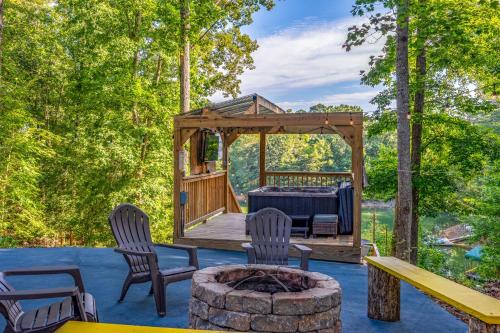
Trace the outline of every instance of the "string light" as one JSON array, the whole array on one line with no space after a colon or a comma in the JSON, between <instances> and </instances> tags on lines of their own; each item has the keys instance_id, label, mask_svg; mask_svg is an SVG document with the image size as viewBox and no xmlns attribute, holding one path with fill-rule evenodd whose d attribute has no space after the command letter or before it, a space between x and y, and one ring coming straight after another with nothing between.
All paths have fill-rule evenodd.
<instances>
[{"instance_id":1,"label":"string light","mask_svg":"<svg viewBox=\"0 0 500 333\"><path fill-rule=\"evenodd\" d=\"M325 125L328 125L329 124L328 113L327 111L325 122Z\"/></svg>"},{"instance_id":2,"label":"string light","mask_svg":"<svg viewBox=\"0 0 500 333\"><path fill-rule=\"evenodd\" d=\"M353 113L349 112L350 118L350 125L352 126L354 123L352 119L352 114Z\"/></svg>"}]
</instances>

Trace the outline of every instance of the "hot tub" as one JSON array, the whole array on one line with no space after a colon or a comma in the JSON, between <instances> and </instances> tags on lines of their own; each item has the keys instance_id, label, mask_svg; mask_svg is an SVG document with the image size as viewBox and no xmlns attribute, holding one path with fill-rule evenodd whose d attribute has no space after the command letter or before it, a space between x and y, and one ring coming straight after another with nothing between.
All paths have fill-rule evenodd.
<instances>
[{"instance_id":1,"label":"hot tub","mask_svg":"<svg viewBox=\"0 0 500 333\"><path fill-rule=\"evenodd\" d=\"M316 214L338 214L337 187L287 187L265 186L248 192L248 213L255 212L263 208L270 207L276 208L282 211L288 215L307 215L312 216Z\"/></svg>"}]
</instances>

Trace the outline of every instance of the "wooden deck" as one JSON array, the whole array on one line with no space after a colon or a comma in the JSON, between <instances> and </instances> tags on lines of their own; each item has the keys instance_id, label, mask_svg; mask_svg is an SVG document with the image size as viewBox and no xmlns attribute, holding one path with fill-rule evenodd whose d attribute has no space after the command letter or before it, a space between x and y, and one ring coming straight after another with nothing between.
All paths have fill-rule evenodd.
<instances>
[{"instance_id":1,"label":"wooden deck","mask_svg":"<svg viewBox=\"0 0 500 333\"><path fill-rule=\"evenodd\" d=\"M194 245L207 248L243 251L240 243L250 241L250 237L245 234L245 214L231 213L218 215L210 219L205 223L197 225L185 231L184 237L177 239L175 243L190 245ZM360 248L353 248L353 237L349 235L340 235L335 239L332 237L322 237L305 239L302 237L292 237L291 242L307 245L313 250L312 258L317 259L359 263L360 261Z\"/></svg>"}]
</instances>

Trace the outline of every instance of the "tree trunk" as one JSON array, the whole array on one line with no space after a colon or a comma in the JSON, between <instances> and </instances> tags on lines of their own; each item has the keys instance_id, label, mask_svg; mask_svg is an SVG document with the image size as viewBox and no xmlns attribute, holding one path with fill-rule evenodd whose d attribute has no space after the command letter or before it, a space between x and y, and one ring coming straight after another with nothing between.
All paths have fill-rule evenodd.
<instances>
[{"instance_id":1,"label":"tree trunk","mask_svg":"<svg viewBox=\"0 0 500 333\"><path fill-rule=\"evenodd\" d=\"M425 86L426 64L426 55L424 46L422 46L418 53L416 61L417 79L417 89L415 95L414 108L412 118L412 129L411 137L412 141L411 154L411 167L413 180L412 189L412 213L411 236L411 252L410 261L412 264L416 264L418 256L419 221L419 214L418 210L419 204L419 193L418 184L416 184L420 176L421 158L422 126L425 98Z\"/></svg>"},{"instance_id":2,"label":"tree trunk","mask_svg":"<svg viewBox=\"0 0 500 333\"><path fill-rule=\"evenodd\" d=\"M400 317L400 280L375 266L368 264L368 317L375 320L392 321L399 321Z\"/></svg>"},{"instance_id":3,"label":"tree trunk","mask_svg":"<svg viewBox=\"0 0 500 333\"><path fill-rule=\"evenodd\" d=\"M186 113L190 111L190 55L189 36L190 22L189 24L190 13L189 0L180 0L181 2L180 10L181 20L181 43L180 66L180 105L181 113Z\"/></svg>"},{"instance_id":4,"label":"tree trunk","mask_svg":"<svg viewBox=\"0 0 500 333\"><path fill-rule=\"evenodd\" d=\"M156 70L155 69L154 81L153 79L155 87L157 87L159 84L161 75L162 67L162 58L160 54L158 54Z\"/></svg>"},{"instance_id":5,"label":"tree trunk","mask_svg":"<svg viewBox=\"0 0 500 333\"><path fill-rule=\"evenodd\" d=\"M140 59L140 47L139 43L140 39L140 30L142 19L142 14L140 10L138 10L135 16L134 29L132 33L132 40L137 44L136 49L133 60L132 72L134 83L137 77L138 68ZM133 119L135 124L137 125L140 123L140 119L138 109L138 104L135 96L134 98L133 107Z\"/></svg>"},{"instance_id":6,"label":"tree trunk","mask_svg":"<svg viewBox=\"0 0 500 333\"><path fill-rule=\"evenodd\" d=\"M3 61L3 35L4 21L3 17L4 9L4 0L0 0L0 80L1 80Z\"/></svg>"},{"instance_id":7,"label":"tree trunk","mask_svg":"<svg viewBox=\"0 0 500 333\"><path fill-rule=\"evenodd\" d=\"M397 96L396 100L398 117L397 124L398 168L398 194L397 198L398 202L394 230L394 251L393 255L404 260L408 260L410 256L410 236L411 220L412 188L410 164L410 139L409 114L409 77L408 54L408 0L402 0L398 6L397 11L398 20L397 25L397 42L396 49L397 55L396 64Z\"/></svg>"}]
</instances>

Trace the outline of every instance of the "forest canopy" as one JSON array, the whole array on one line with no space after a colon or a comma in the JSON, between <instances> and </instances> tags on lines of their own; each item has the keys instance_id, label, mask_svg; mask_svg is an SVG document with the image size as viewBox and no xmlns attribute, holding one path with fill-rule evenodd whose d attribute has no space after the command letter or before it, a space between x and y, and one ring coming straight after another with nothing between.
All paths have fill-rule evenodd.
<instances>
[{"instance_id":1,"label":"forest canopy","mask_svg":"<svg viewBox=\"0 0 500 333\"><path fill-rule=\"evenodd\" d=\"M110 0L3 0L3 22L0 41L0 246L28 245L33 246L74 245L110 245L112 240L107 223L107 216L113 207L122 202L133 202L148 212L152 221L152 233L157 240L168 241L172 233L172 116L179 112L179 88L180 16L179 1L131 0L118 1ZM239 93L239 74L253 67L251 53L257 49L257 43L241 31L241 27L252 22L252 12L273 7L272 0L203 1L192 2L189 36L191 43L191 88L192 108L204 104L215 91L234 96Z\"/></svg>"}]
</instances>

